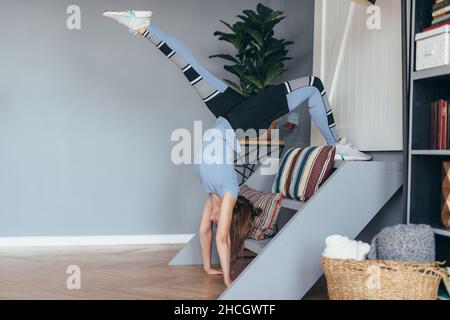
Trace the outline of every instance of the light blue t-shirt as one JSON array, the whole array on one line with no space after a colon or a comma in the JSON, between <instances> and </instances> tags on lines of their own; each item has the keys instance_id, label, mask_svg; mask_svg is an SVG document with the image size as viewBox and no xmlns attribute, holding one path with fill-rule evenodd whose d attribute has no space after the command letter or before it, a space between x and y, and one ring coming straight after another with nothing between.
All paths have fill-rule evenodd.
<instances>
[{"instance_id":1,"label":"light blue t-shirt","mask_svg":"<svg viewBox=\"0 0 450 320\"><path fill-rule=\"evenodd\" d=\"M203 188L209 194L216 194L222 197L228 192L237 199L239 191L239 186L234 164L235 153L240 151L240 146L233 129L227 120L223 117L219 117L212 128L206 131L203 137L202 142L201 155L197 155L196 160L196 169L200 179Z\"/></svg>"}]
</instances>

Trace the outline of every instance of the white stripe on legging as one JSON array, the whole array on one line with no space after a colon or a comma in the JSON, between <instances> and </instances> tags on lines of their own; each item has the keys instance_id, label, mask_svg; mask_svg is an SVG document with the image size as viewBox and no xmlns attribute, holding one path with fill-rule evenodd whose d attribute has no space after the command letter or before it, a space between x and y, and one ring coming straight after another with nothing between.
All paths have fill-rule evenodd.
<instances>
[{"instance_id":1,"label":"white stripe on legging","mask_svg":"<svg viewBox=\"0 0 450 320\"><path fill-rule=\"evenodd\" d=\"M221 93L220 92L218 89L217 91L202 101L207 102L208 102Z\"/></svg>"},{"instance_id":2,"label":"white stripe on legging","mask_svg":"<svg viewBox=\"0 0 450 320\"><path fill-rule=\"evenodd\" d=\"M191 68L193 67L191 66L193 65L189 64L181 70L183 71L181 72L185 72Z\"/></svg>"},{"instance_id":3,"label":"white stripe on legging","mask_svg":"<svg viewBox=\"0 0 450 320\"><path fill-rule=\"evenodd\" d=\"M191 84L194 85L203 79L200 75L199 77L192 81Z\"/></svg>"},{"instance_id":4,"label":"white stripe on legging","mask_svg":"<svg viewBox=\"0 0 450 320\"><path fill-rule=\"evenodd\" d=\"M285 85L288 93L291 93L292 91L288 82L285 82Z\"/></svg>"}]
</instances>

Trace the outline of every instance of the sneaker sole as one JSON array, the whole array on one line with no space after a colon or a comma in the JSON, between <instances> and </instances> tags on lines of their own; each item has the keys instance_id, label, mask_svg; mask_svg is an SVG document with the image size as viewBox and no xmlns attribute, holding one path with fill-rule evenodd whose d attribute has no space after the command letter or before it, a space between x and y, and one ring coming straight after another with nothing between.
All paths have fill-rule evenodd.
<instances>
[{"instance_id":1,"label":"sneaker sole","mask_svg":"<svg viewBox=\"0 0 450 320\"><path fill-rule=\"evenodd\" d=\"M372 158L368 159L360 158L356 158L341 156L340 155L335 157L335 161L347 161L362 162L366 162L371 161L374 159Z\"/></svg>"},{"instance_id":2,"label":"sneaker sole","mask_svg":"<svg viewBox=\"0 0 450 320\"><path fill-rule=\"evenodd\" d=\"M339 158L341 159L335 159L335 161L339 161L354 162L369 162L373 160L371 159L359 159L343 158L345 159Z\"/></svg>"},{"instance_id":3,"label":"sneaker sole","mask_svg":"<svg viewBox=\"0 0 450 320\"><path fill-rule=\"evenodd\" d=\"M130 10L126 10L122 11L107 11L103 13L103 16L109 17L112 16L128 16ZM152 11L134 11L132 10L137 18L151 18L153 14Z\"/></svg>"}]
</instances>

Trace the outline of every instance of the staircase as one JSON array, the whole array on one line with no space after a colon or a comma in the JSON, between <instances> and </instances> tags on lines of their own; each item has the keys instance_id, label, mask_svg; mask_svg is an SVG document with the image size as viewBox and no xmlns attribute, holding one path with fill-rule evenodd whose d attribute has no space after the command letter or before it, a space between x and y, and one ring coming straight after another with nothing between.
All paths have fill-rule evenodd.
<instances>
[{"instance_id":1,"label":"staircase","mask_svg":"<svg viewBox=\"0 0 450 320\"><path fill-rule=\"evenodd\" d=\"M246 248L258 254L227 290L218 299L229 300L277 299L295 300L303 297L323 274L320 264L320 258L323 251L325 238L332 234L340 234L354 238L362 231L401 187L403 174L401 162L335 162L335 171L315 196L305 203L284 199L282 207L297 211L293 218L284 226L274 238L263 241L248 240L245 244ZM198 234L171 260L170 265L189 265L202 264ZM261 176L257 171L247 183L248 186L261 191L270 191L274 176ZM217 251L213 250L213 263L218 263Z\"/></svg>"}]
</instances>

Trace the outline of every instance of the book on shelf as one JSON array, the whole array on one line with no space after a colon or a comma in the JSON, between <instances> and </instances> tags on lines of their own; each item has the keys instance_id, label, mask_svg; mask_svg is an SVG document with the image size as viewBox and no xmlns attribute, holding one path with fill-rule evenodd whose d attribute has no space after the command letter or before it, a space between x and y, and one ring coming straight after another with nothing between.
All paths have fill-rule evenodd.
<instances>
[{"instance_id":1,"label":"book on shelf","mask_svg":"<svg viewBox=\"0 0 450 320\"><path fill-rule=\"evenodd\" d=\"M443 26L450 25L450 21L444 21L446 22L439 23L435 25L433 25L429 27L424 29L423 32L431 31L432 30L443 27Z\"/></svg>"},{"instance_id":2,"label":"book on shelf","mask_svg":"<svg viewBox=\"0 0 450 320\"><path fill-rule=\"evenodd\" d=\"M437 102L432 102L431 106L430 117L430 148L434 150L435 149L437 149L437 144L438 146L437 139L437 133L438 113Z\"/></svg>"},{"instance_id":3,"label":"book on shelf","mask_svg":"<svg viewBox=\"0 0 450 320\"><path fill-rule=\"evenodd\" d=\"M440 17L436 17L432 22L432 26L436 26L436 25L447 22L450 22L450 13L445 15L444 15Z\"/></svg>"},{"instance_id":4,"label":"book on shelf","mask_svg":"<svg viewBox=\"0 0 450 320\"><path fill-rule=\"evenodd\" d=\"M439 150L446 150L450 149L450 106L447 100L442 100L436 101L431 103L430 112L430 149Z\"/></svg>"},{"instance_id":5,"label":"book on shelf","mask_svg":"<svg viewBox=\"0 0 450 320\"><path fill-rule=\"evenodd\" d=\"M432 8L434 10L438 10L450 4L450 0L436 0L435 3Z\"/></svg>"},{"instance_id":6,"label":"book on shelf","mask_svg":"<svg viewBox=\"0 0 450 320\"><path fill-rule=\"evenodd\" d=\"M441 150L446 150L447 148L447 134L448 128L447 124L448 118L447 106L448 106L447 102L443 100L438 101L438 115L439 119L438 130L438 138L439 136L438 145L438 149Z\"/></svg>"},{"instance_id":7,"label":"book on shelf","mask_svg":"<svg viewBox=\"0 0 450 320\"><path fill-rule=\"evenodd\" d=\"M449 0L446 0L442 1L435 1L434 5L432 7L432 12L433 16L435 16L441 14L447 10L450 10L449 8L450 6L450 2Z\"/></svg>"},{"instance_id":8,"label":"book on shelf","mask_svg":"<svg viewBox=\"0 0 450 320\"><path fill-rule=\"evenodd\" d=\"M434 11L433 11L432 15L433 19L435 19L444 16L450 12L450 4L445 7L441 9Z\"/></svg>"},{"instance_id":9,"label":"book on shelf","mask_svg":"<svg viewBox=\"0 0 450 320\"><path fill-rule=\"evenodd\" d=\"M432 13L431 11L432 18L432 22L430 27L426 28L423 30L424 32L432 30L435 28L441 27L449 23L450 23L450 0L436 0L432 8Z\"/></svg>"}]
</instances>

